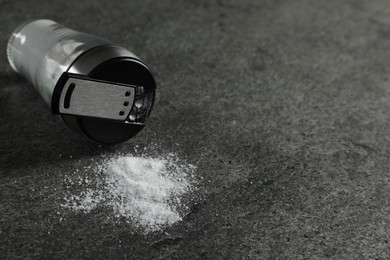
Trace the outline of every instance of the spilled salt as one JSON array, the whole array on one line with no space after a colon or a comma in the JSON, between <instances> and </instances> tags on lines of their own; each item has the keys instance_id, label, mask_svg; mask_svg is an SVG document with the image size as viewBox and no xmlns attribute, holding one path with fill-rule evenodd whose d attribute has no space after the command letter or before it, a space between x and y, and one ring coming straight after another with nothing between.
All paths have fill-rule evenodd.
<instances>
[{"instance_id":1,"label":"spilled salt","mask_svg":"<svg viewBox=\"0 0 390 260\"><path fill-rule=\"evenodd\" d=\"M141 156L117 156L99 163L92 168L94 176L89 176L83 177L79 172L77 178L69 178L64 182L65 186L70 187L68 195L64 198L65 202L62 206L66 208L87 213L98 207L107 208L111 210L114 216L118 219L124 219L138 228L142 229L145 233L153 231L158 231L182 219L184 204L181 200L183 195L194 188L191 177L195 169L194 165L180 163L177 157L171 154L163 158L156 158ZM76 190L81 190L77 194Z\"/></svg>"}]
</instances>

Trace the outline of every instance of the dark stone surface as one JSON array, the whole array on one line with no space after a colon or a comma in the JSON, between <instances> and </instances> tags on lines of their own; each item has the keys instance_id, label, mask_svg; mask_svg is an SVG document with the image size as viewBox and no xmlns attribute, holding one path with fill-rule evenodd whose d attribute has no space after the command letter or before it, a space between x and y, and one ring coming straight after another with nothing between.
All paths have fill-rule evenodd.
<instances>
[{"instance_id":1,"label":"dark stone surface","mask_svg":"<svg viewBox=\"0 0 390 260\"><path fill-rule=\"evenodd\" d=\"M271 0L235 1L231 0L209 1L92 1L42 1L0 0L0 201L0 258L129 259L155 258L202 259L314 259L323 258L388 259L390 255L390 80L390 2L386 0L364 1L360 0L286 1ZM131 141L115 146L103 148L89 143L71 131L57 118L53 116L30 84L12 71L8 64L5 53L7 40L13 29L21 23L31 18L48 18L72 28L101 36L132 50L148 64L154 72L159 90L157 103L146 128ZM161 233L145 236L137 234L129 225L107 221L106 212L96 210L88 214L64 212L60 205L63 198L63 179L66 174L86 165L97 156L130 151L136 145L147 146L151 143L159 144L159 153L175 152L198 166L199 189L191 206L191 211L182 222ZM66 216L66 220L59 222L59 216Z\"/></svg>"}]
</instances>

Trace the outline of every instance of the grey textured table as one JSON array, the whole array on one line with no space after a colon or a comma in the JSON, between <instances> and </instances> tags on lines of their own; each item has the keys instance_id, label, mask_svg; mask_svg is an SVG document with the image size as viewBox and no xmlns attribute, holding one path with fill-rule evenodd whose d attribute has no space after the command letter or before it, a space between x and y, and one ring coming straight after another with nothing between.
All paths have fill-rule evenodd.
<instances>
[{"instance_id":1,"label":"grey textured table","mask_svg":"<svg viewBox=\"0 0 390 260\"><path fill-rule=\"evenodd\" d=\"M260 1L141 1L31 1L0 1L0 192L0 258L65 258L108 258L251 259L309 259L326 258L385 259L390 257L390 58L390 2L385 0ZM31 18L49 18L69 27L101 36L132 50L146 62L154 72L158 86L158 100L146 128L131 141L111 147L99 147L86 141L71 131L58 118L53 117L35 90L9 67L5 53L7 40L13 29L21 23ZM161 153L173 152L197 165L196 175L200 182L189 213L184 220L162 233L145 236L133 232L131 226L106 221L105 212L95 211L89 214L67 213L66 221L60 221L57 215L63 195L62 181L66 173L86 165L97 156L129 151L136 145L147 146L151 143L158 144Z\"/></svg>"}]
</instances>

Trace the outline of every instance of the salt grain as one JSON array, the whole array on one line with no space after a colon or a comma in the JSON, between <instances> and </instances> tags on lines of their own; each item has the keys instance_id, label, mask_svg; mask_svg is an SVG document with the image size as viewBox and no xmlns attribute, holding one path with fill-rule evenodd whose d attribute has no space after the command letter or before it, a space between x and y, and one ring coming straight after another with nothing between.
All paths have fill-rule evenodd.
<instances>
[{"instance_id":1,"label":"salt grain","mask_svg":"<svg viewBox=\"0 0 390 260\"><path fill-rule=\"evenodd\" d=\"M180 198L186 193L192 190L194 186L192 175L196 167L190 164L180 163L179 159L173 154L170 154L164 158L154 158L146 156L116 156L113 158L105 160L93 167L94 178L90 176L82 177L82 173L78 173L79 177L74 179L67 177L65 180L65 186L71 186L74 190L81 189L78 195L70 194L64 198L65 202L62 206L66 208L87 213L98 207L111 209L116 219L123 219L146 232L158 231L178 221L182 220L183 210L187 208Z\"/></svg>"}]
</instances>

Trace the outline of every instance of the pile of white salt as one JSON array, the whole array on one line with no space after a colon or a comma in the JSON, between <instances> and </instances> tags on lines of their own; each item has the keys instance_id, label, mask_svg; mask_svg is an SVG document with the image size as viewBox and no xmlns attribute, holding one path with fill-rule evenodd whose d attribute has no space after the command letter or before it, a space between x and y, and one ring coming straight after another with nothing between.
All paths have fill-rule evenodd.
<instances>
[{"instance_id":1,"label":"pile of white salt","mask_svg":"<svg viewBox=\"0 0 390 260\"><path fill-rule=\"evenodd\" d=\"M65 182L70 191L68 195L64 198L65 202L62 206L66 208L87 213L98 207L107 208L113 211L113 216L117 218L124 219L146 232L157 231L176 222L181 220L185 206L181 201L182 196L193 189L192 175L196 167L190 164L179 163L179 159L175 155L171 154L164 158L160 158L125 156L117 156L113 158L104 160L91 168L94 176L83 176L83 172L78 172L78 178L68 178ZM82 190L77 193L74 194L76 190Z\"/></svg>"}]
</instances>

